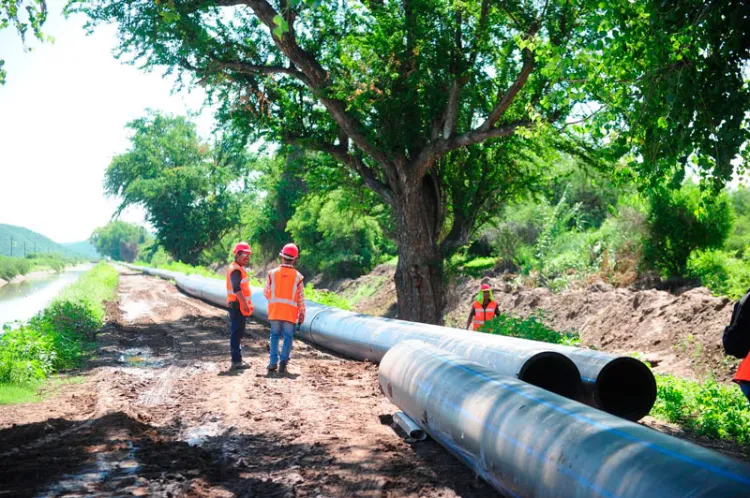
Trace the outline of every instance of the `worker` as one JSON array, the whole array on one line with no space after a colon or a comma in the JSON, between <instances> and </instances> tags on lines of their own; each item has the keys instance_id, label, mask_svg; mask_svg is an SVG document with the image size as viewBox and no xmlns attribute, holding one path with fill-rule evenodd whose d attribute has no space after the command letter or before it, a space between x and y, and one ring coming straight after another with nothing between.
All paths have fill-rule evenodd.
<instances>
[{"instance_id":1,"label":"worker","mask_svg":"<svg viewBox=\"0 0 750 498\"><path fill-rule=\"evenodd\" d=\"M473 330L477 330L482 327L485 323L491 320L496 316L497 304L493 299L491 289L488 284L481 284L479 293L476 300L472 303L472 307L469 314L466 327L469 328L473 324Z\"/></svg>"},{"instance_id":2,"label":"worker","mask_svg":"<svg viewBox=\"0 0 750 498\"><path fill-rule=\"evenodd\" d=\"M750 401L750 355L747 355L740 364L734 377L732 381L736 382L747 399Z\"/></svg>"},{"instance_id":3,"label":"worker","mask_svg":"<svg viewBox=\"0 0 750 498\"><path fill-rule=\"evenodd\" d=\"M242 358L241 341L245 332L247 317L251 316L254 309L252 304L249 278L245 270L252 252L248 242L238 242L234 248L234 260L227 269L226 276L227 303L229 310L231 325L230 343L231 359L231 370L239 370L248 368L247 364L243 363Z\"/></svg>"},{"instance_id":4,"label":"worker","mask_svg":"<svg viewBox=\"0 0 750 498\"><path fill-rule=\"evenodd\" d=\"M295 244L289 243L284 246L279 254L282 264L269 272L264 292L265 296L268 300L268 318L270 322L270 361L267 367L268 372L278 369L281 374L286 371L291 352L295 330L305 321L305 306L303 276L293 267L299 256L299 250ZM279 363L279 342L283 334L283 344Z\"/></svg>"}]
</instances>

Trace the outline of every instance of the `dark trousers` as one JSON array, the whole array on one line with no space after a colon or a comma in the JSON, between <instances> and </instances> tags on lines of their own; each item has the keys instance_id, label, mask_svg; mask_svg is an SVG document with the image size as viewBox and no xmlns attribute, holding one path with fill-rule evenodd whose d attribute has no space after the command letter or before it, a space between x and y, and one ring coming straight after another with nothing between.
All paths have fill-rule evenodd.
<instances>
[{"instance_id":1,"label":"dark trousers","mask_svg":"<svg viewBox=\"0 0 750 498\"><path fill-rule=\"evenodd\" d=\"M739 386L743 393L748 399L750 402L750 382L746 381L739 381Z\"/></svg>"},{"instance_id":2,"label":"dark trousers","mask_svg":"<svg viewBox=\"0 0 750 498\"><path fill-rule=\"evenodd\" d=\"M242 363L241 339L244 337L246 325L246 318L239 309L230 308L229 312L230 316L231 324L230 347L232 363Z\"/></svg>"}]
</instances>

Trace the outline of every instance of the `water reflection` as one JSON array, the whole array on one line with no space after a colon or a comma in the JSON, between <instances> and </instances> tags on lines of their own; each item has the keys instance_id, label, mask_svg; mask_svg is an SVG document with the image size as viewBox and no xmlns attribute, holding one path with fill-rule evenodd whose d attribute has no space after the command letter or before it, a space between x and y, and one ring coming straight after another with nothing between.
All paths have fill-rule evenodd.
<instances>
[{"instance_id":1,"label":"water reflection","mask_svg":"<svg viewBox=\"0 0 750 498\"><path fill-rule=\"evenodd\" d=\"M17 320L25 321L44 308L63 288L77 280L91 266L80 266L60 273L30 278L23 282L5 285L0 288L0 325Z\"/></svg>"}]
</instances>

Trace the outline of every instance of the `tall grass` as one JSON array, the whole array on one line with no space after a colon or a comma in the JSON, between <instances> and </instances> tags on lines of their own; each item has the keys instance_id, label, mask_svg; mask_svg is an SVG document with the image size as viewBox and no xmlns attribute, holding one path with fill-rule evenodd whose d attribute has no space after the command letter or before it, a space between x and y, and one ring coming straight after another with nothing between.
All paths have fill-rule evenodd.
<instances>
[{"instance_id":1,"label":"tall grass","mask_svg":"<svg viewBox=\"0 0 750 498\"><path fill-rule=\"evenodd\" d=\"M93 343L95 331L102 325L104 316L104 302L113 298L119 280L118 273L110 266L103 262L81 276L79 280L67 288L45 309L19 328L6 331L0 338L0 384L31 385L46 378L55 371L66 370L80 366L87 351Z\"/></svg>"},{"instance_id":2,"label":"tall grass","mask_svg":"<svg viewBox=\"0 0 750 498\"><path fill-rule=\"evenodd\" d=\"M576 346L580 344L580 338L576 335L559 332L547 326L543 322L543 315L540 310L536 314L525 318L516 317L502 313L498 314L494 319L486 323L479 331L486 333L526 339L556 344L561 344L571 346Z\"/></svg>"},{"instance_id":3,"label":"tall grass","mask_svg":"<svg viewBox=\"0 0 750 498\"><path fill-rule=\"evenodd\" d=\"M33 271L46 270L62 271L65 267L76 263L83 260L65 257L55 253L37 253L35 254L30 254L26 257L14 257L0 256L0 279L9 280L19 275L24 275Z\"/></svg>"}]
</instances>

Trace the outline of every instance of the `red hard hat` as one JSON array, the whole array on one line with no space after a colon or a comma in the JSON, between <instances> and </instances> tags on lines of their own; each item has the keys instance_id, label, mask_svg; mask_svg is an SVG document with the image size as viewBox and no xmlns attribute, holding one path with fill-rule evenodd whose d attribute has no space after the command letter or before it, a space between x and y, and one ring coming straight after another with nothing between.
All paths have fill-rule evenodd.
<instances>
[{"instance_id":1,"label":"red hard hat","mask_svg":"<svg viewBox=\"0 0 750 498\"><path fill-rule=\"evenodd\" d=\"M235 245L234 249L234 253L235 255L240 252L246 252L252 254L252 252L250 246L247 242L240 242Z\"/></svg>"},{"instance_id":2,"label":"red hard hat","mask_svg":"<svg viewBox=\"0 0 750 498\"><path fill-rule=\"evenodd\" d=\"M293 243L289 243L284 246L279 255L285 257L292 259L297 259L299 256L299 251L297 246Z\"/></svg>"},{"instance_id":3,"label":"red hard hat","mask_svg":"<svg viewBox=\"0 0 750 498\"><path fill-rule=\"evenodd\" d=\"M491 290L491 289L490 285L486 284L481 284L480 289L480 291L486 291Z\"/></svg>"}]
</instances>

